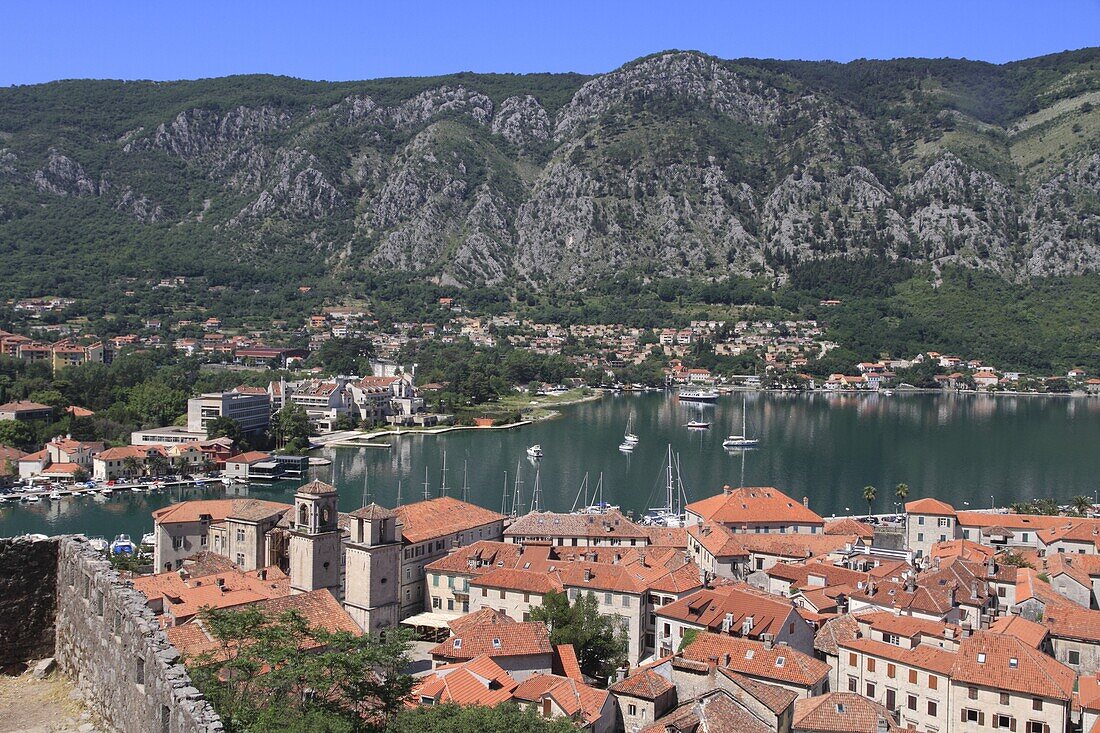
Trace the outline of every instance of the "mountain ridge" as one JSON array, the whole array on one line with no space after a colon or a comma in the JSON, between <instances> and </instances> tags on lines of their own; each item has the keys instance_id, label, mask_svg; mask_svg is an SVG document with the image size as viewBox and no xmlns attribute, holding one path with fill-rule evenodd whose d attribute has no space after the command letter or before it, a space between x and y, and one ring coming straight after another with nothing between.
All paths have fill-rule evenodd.
<instances>
[{"instance_id":1,"label":"mountain ridge","mask_svg":"<svg viewBox=\"0 0 1100 733\"><path fill-rule=\"evenodd\" d=\"M0 253L7 265L0 281L14 292L76 287L88 279L34 268L45 254L109 279L149 271L159 274L214 274L231 280L233 268L272 272L279 279L296 262L301 272L345 274L366 270L414 272L453 285L577 286L626 271L646 278L754 276L782 281L800 263L826 258L876 257L989 270L1011 280L1100 270L1100 49L1085 49L999 65L946 59L834 62L721 59L697 52L665 51L636 59L607 74L471 74L349 82L315 82L255 75L177 82L69 81L0 90Z\"/></svg>"}]
</instances>

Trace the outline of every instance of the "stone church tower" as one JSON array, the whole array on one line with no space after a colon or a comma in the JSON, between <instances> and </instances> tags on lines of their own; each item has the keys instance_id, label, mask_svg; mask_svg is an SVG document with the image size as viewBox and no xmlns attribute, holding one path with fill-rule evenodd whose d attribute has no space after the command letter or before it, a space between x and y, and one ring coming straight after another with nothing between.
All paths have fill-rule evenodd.
<instances>
[{"instance_id":1,"label":"stone church tower","mask_svg":"<svg viewBox=\"0 0 1100 733\"><path fill-rule=\"evenodd\" d=\"M295 495L289 552L291 593L301 593L328 587L338 598L341 593L342 539L337 508L337 492L334 486L315 480L300 487Z\"/></svg>"},{"instance_id":2,"label":"stone church tower","mask_svg":"<svg viewBox=\"0 0 1100 733\"><path fill-rule=\"evenodd\" d=\"M372 633L397 625L399 608L401 545L397 532L397 513L372 503L352 513L351 540L346 546L346 591L344 601L345 609L366 633Z\"/></svg>"}]
</instances>

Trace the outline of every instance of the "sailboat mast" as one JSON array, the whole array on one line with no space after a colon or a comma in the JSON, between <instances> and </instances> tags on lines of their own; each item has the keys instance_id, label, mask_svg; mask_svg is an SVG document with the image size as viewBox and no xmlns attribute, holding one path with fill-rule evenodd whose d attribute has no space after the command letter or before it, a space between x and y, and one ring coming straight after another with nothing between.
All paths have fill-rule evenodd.
<instances>
[{"instance_id":1,"label":"sailboat mast","mask_svg":"<svg viewBox=\"0 0 1100 733\"><path fill-rule=\"evenodd\" d=\"M402 505L402 482L399 478L397 493L397 497L396 501L398 507Z\"/></svg>"},{"instance_id":2,"label":"sailboat mast","mask_svg":"<svg viewBox=\"0 0 1100 733\"><path fill-rule=\"evenodd\" d=\"M425 477L423 487L423 499L428 500L431 498L429 485L428 472L428 468L429 467L425 466Z\"/></svg>"},{"instance_id":3,"label":"sailboat mast","mask_svg":"<svg viewBox=\"0 0 1100 733\"><path fill-rule=\"evenodd\" d=\"M673 508L673 458L672 456L671 443L668 446L667 471L666 498L665 507L671 512Z\"/></svg>"},{"instance_id":4,"label":"sailboat mast","mask_svg":"<svg viewBox=\"0 0 1100 733\"><path fill-rule=\"evenodd\" d=\"M589 475L587 471L583 478L570 513L577 513L579 505L582 510L587 508L589 506L588 493L588 481ZM581 499L582 493L584 498L584 504L581 506Z\"/></svg>"},{"instance_id":5,"label":"sailboat mast","mask_svg":"<svg viewBox=\"0 0 1100 733\"><path fill-rule=\"evenodd\" d=\"M532 504L531 511L534 512L541 512L541 497L540 474L540 468L537 467L534 483Z\"/></svg>"},{"instance_id":6,"label":"sailboat mast","mask_svg":"<svg viewBox=\"0 0 1100 733\"><path fill-rule=\"evenodd\" d=\"M462 501L467 503L468 499L468 492L469 488L468 483L468 476L467 469L468 459L464 459L463 477L462 496Z\"/></svg>"},{"instance_id":7,"label":"sailboat mast","mask_svg":"<svg viewBox=\"0 0 1100 733\"><path fill-rule=\"evenodd\" d=\"M507 507L508 493L508 483L507 479L508 477L506 469L504 473L503 489L502 494L502 505L501 514L507 516L510 514Z\"/></svg>"},{"instance_id":8,"label":"sailboat mast","mask_svg":"<svg viewBox=\"0 0 1100 733\"><path fill-rule=\"evenodd\" d=\"M520 462L517 460L517 468L514 481L511 514L514 517L518 517L522 509L522 498L521 493L522 481L520 477Z\"/></svg>"},{"instance_id":9,"label":"sailboat mast","mask_svg":"<svg viewBox=\"0 0 1100 733\"><path fill-rule=\"evenodd\" d=\"M446 464L446 449L443 452L443 458L441 470L441 487L440 491L442 496L446 496L447 489L446 482L447 467Z\"/></svg>"}]
</instances>

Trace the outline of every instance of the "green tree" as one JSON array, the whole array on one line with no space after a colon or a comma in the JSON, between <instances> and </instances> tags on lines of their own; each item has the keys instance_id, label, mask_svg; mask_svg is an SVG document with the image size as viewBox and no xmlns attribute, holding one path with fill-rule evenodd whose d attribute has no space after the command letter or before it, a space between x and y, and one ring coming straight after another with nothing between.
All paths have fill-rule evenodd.
<instances>
[{"instance_id":1,"label":"green tree","mask_svg":"<svg viewBox=\"0 0 1100 733\"><path fill-rule=\"evenodd\" d=\"M207 431L208 439L212 439L220 437L229 437L238 448L242 446L244 439L244 434L238 422L235 420L226 416L219 416L207 423Z\"/></svg>"},{"instance_id":2,"label":"green tree","mask_svg":"<svg viewBox=\"0 0 1100 733\"><path fill-rule=\"evenodd\" d=\"M905 483L898 483L895 489L895 496L898 498L899 502L905 502L906 499L909 493L909 486Z\"/></svg>"},{"instance_id":3,"label":"green tree","mask_svg":"<svg viewBox=\"0 0 1100 733\"><path fill-rule=\"evenodd\" d=\"M133 456L128 456L122 461L122 466L126 475L132 478L141 475L143 472L144 467L142 462Z\"/></svg>"},{"instance_id":4,"label":"green tree","mask_svg":"<svg viewBox=\"0 0 1100 733\"><path fill-rule=\"evenodd\" d=\"M4 421L0 421L0 444L21 448L32 447L36 440L36 432L33 426L26 422L18 420L8 420Z\"/></svg>"},{"instance_id":5,"label":"green tree","mask_svg":"<svg viewBox=\"0 0 1100 733\"><path fill-rule=\"evenodd\" d=\"M310 358L310 363L322 367L328 375L367 375L371 374L370 359L373 353L373 346L369 340L361 338L328 339L321 346Z\"/></svg>"},{"instance_id":6,"label":"green tree","mask_svg":"<svg viewBox=\"0 0 1100 733\"><path fill-rule=\"evenodd\" d=\"M293 402L288 402L275 414L274 427L277 447L292 451L308 449L308 440L311 430L308 416L303 406Z\"/></svg>"},{"instance_id":7,"label":"green tree","mask_svg":"<svg viewBox=\"0 0 1100 733\"><path fill-rule=\"evenodd\" d=\"M872 507L877 497L877 489L872 485L864 486L863 492L863 496L868 505L868 516L869 518L872 512Z\"/></svg>"},{"instance_id":8,"label":"green tree","mask_svg":"<svg viewBox=\"0 0 1100 733\"><path fill-rule=\"evenodd\" d=\"M616 670L627 663L627 638L617 618L599 614L597 599L592 592L580 595L571 604L566 594L552 591L543 597L542 605L531 610L531 620L546 622L552 644L571 644L576 652L582 672L590 677L606 682Z\"/></svg>"},{"instance_id":9,"label":"green tree","mask_svg":"<svg viewBox=\"0 0 1100 733\"><path fill-rule=\"evenodd\" d=\"M129 410L144 424L155 427L163 427L170 424L175 418L187 410L187 393L181 390L171 388L159 382L152 381L139 384L130 389L126 403Z\"/></svg>"},{"instance_id":10,"label":"green tree","mask_svg":"<svg viewBox=\"0 0 1100 733\"><path fill-rule=\"evenodd\" d=\"M1072 497L1070 504L1073 512L1080 516L1086 516L1093 510L1093 502L1091 497L1080 495Z\"/></svg>"},{"instance_id":11,"label":"green tree","mask_svg":"<svg viewBox=\"0 0 1100 733\"><path fill-rule=\"evenodd\" d=\"M292 611L271 616L254 607L241 610L208 610L201 613L205 628L217 645L214 650L185 660L199 689L212 701L229 733L316 731L356 733L378 730L391 723L404 708L414 680L402 671L408 666L408 635L395 630L382 637L330 631L312 626L299 614Z\"/></svg>"},{"instance_id":12,"label":"green tree","mask_svg":"<svg viewBox=\"0 0 1100 733\"><path fill-rule=\"evenodd\" d=\"M494 707L472 706L461 706L450 704L415 707L399 713L387 729L387 733L469 733L473 731L485 733L576 733L578 728L565 718L550 719L539 716L533 707L522 709L514 703L505 703Z\"/></svg>"}]
</instances>

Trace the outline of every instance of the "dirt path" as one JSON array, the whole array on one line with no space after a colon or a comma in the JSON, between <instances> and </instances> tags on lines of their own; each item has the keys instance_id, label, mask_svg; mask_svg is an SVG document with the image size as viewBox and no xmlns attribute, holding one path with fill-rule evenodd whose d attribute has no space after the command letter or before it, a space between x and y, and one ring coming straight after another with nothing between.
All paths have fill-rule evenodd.
<instances>
[{"instance_id":1,"label":"dirt path","mask_svg":"<svg viewBox=\"0 0 1100 733\"><path fill-rule=\"evenodd\" d=\"M99 733L103 730L83 708L70 682L56 673L45 679L37 680L29 670L18 677L0 675L0 733Z\"/></svg>"}]
</instances>

